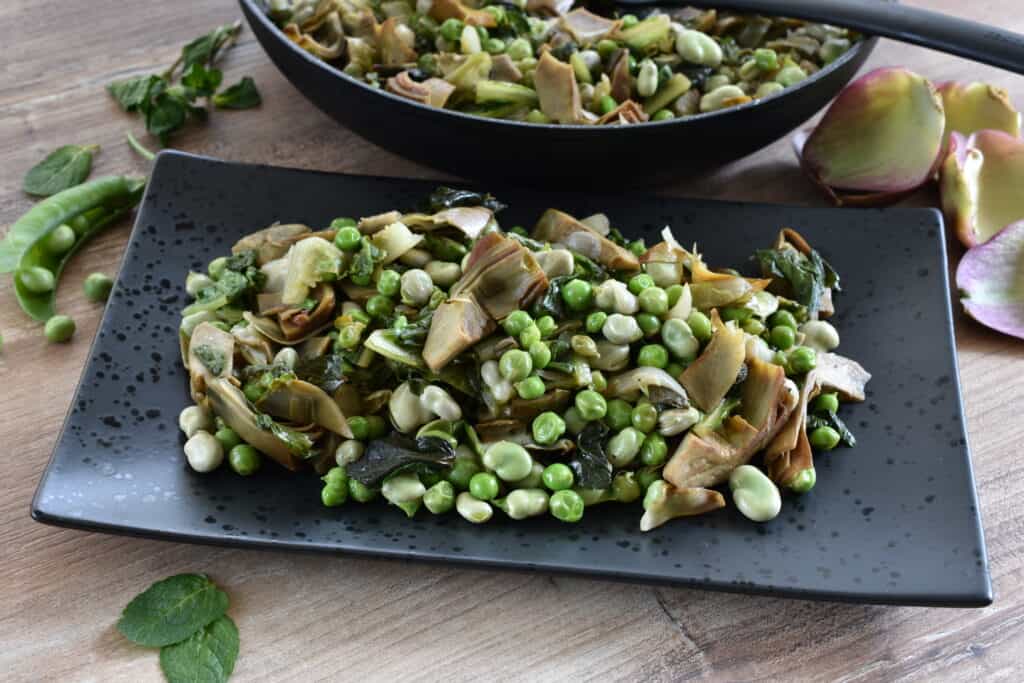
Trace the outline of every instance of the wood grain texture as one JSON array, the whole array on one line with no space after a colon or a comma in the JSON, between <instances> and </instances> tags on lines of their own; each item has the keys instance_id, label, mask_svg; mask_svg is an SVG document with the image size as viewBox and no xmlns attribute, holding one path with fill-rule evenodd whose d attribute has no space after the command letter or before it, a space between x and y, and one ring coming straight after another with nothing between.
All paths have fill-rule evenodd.
<instances>
[{"instance_id":1,"label":"wood grain texture","mask_svg":"<svg viewBox=\"0 0 1024 683\"><path fill-rule=\"evenodd\" d=\"M102 311L82 296L80 282L92 270L116 271L130 226L127 220L90 244L71 264L58 298L60 307L80 325L73 344L62 346L44 344L40 328L17 310L7 277L0 284L0 329L6 341L0 357L0 441L3 445L0 506L0 678L18 681L135 681L160 679L156 653L128 644L112 627L127 600L154 581L182 570L207 572L228 589L243 641L235 680L565 680L569 679L648 680L1021 680L1024 623L1024 465L1018 451L1024 439L1024 345L988 331L956 315L960 365L996 596L993 607L970 611L829 605L528 574L514 574L365 559L233 550L113 537L46 527L29 520L29 502L56 437ZM73 2L6 0L0 4L0 160L0 224L9 224L32 204L20 191L21 174L57 144L102 144L94 173L145 172L146 168L123 144L123 133L141 128L106 96L102 87L114 78L159 69L172 61L182 42L240 14L230 0L171 3L154 0ZM225 63L227 82L251 74L266 101L259 111L215 113L209 123L175 139L178 148L228 159L372 174L439 177L349 134L311 106L283 79L246 32ZM784 141L718 172L668 189L678 195L821 205L823 201L800 175ZM1024 105L1024 82L1018 77L916 48L883 42L870 65L905 64L937 80L986 80L1007 88L1018 105ZM918 0L914 3L1024 31L1018 0ZM908 202L935 203L927 190Z\"/></svg>"}]
</instances>

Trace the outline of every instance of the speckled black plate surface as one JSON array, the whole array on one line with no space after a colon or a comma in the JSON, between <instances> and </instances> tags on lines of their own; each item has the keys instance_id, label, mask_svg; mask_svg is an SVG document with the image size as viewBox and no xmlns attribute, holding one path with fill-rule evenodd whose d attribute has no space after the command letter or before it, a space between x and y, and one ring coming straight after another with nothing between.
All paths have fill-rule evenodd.
<instances>
[{"instance_id":1,"label":"speckled black plate surface","mask_svg":"<svg viewBox=\"0 0 1024 683\"><path fill-rule=\"evenodd\" d=\"M952 334L942 224L937 211L909 209L879 211L794 208L621 195L549 194L492 186L488 189L509 205L502 222L529 224L548 206L582 215L604 210L623 231L652 238L667 223L683 243L697 241L712 264L742 264L756 246L768 245L781 225L797 227L844 276L837 326L843 337L842 352L861 361L874 375L866 403L843 408L843 416L858 436L859 446L816 457L819 482L811 494L786 500L782 514L770 523L755 526L730 507L700 518L676 521L643 535L638 530L640 506L607 505L589 509L582 523L570 526L549 518L510 523L499 514L486 526L472 526L453 514L438 518L422 512L414 521L381 503L326 509L319 502L319 482L311 475L291 476L271 465L249 480L223 470L211 475L197 475L186 467L175 419L188 400L186 374L180 364L176 335L186 272L227 251L237 237L278 220L323 225L336 215L362 215L413 205L435 186L432 182L350 176L227 163L176 153L160 154L112 296L60 438L32 505L33 517L47 523L117 533L229 545L351 553L551 571L807 598L884 603L971 606L989 605L992 596L965 431Z\"/></svg>"}]
</instances>

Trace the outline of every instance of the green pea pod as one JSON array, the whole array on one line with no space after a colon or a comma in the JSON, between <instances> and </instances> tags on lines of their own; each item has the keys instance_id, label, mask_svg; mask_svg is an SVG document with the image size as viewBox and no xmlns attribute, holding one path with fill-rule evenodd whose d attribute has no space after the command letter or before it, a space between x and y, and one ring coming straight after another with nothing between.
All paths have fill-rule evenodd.
<instances>
[{"instance_id":1,"label":"green pea pod","mask_svg":"<svg viewBox=\"0 0 1024 683\"><path fill-rule=\"evenodd\" d=\"M52 225L38 234L21 253L17 263L17 269L39 266L51 271L58 282L65 265L83 244L94 235L132 209L141 197L144 186L144 181L118 177L118 183L106 184L104 179L93 182L98 183L104 182L103 191L78 196L76 209L71 209L72 202L62 202L59 206L43 214L43 219L54 221ZM22 309L32 318L44 322L55 314L56 288L48 292L40 293L31 292L23 286L19 279L15 277L15 295ZM54 254L46 249L45 238L50 232L70 218L82 214L89 219L87 227L79 235L71 249L61 255ZM30 213L40 206L82 187L78 186L62 192L39 204Z\"/></svg>"},{"instance_id":2,"label":"green pea pod","mask_svg":"<svg viewBox=\"0 0 1024 683\"><path fill-rule=\"evenodd\" d=\"M106 176L62 191L38 203L16 221L0 244L0 273L10 273L18 267L22 254L38 240L64 224L94 208L106 205L136 204L145 182L139 179L121 176Z\"/></svg>"}]
</instances>

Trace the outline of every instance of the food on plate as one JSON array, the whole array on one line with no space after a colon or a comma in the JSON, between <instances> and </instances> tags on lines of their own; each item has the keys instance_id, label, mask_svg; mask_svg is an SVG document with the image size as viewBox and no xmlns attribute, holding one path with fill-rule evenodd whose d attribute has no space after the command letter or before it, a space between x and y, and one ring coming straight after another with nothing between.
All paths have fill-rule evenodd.
<instances>
[{"instance_id":1,"label":"food on plate","mask_svg":"<svg viewBox=\"0 0 1024 683\"><path fill-rule=\"evenodd\" d=\"M600 15L569 0L535 0L491 3L472 0L269 0L268 13L287 38L306 51L370 85L422 104L483 116L535 123L602 125L659 121L719 110L771 96L807 78L846 52L860 37L846 29L790 19L740 15L711 9L681 8L654 9L641 18L635 14Z\"/></svg>"},{"instance_id":2,"label":"food on plate","mask_svg":"<svg viewBox=\"0 0 1024 683\"><path fill-rule=\"evenodd\" d=\"M185 289L194 300L183 310L179 336L193 403L179 417L188 464L199 473L227 465L243 477L270 468L267 459L288 470L312 469L323 477L322 503L328 507L383 498L412 517L423 507L435 515L454 511L471 523L485 523L499 511L516 520L548 514L565 522L579 521L589 506L610 502L643 502L642 531L678 517L700 514L726 505L721 489L728 482L739 511L756 522L778 515L782 492L806 493L816 482L813 455L855 441L838 415L841 401L862 401L869 375L857 362L836 353L840 334L830 322L840 282L834 270L795 230L783 229L771 245L754 253L758 276L710 267L695 247L684 248L667 226L654 246L627 240L604 213L580 218L552 208L542 214L530 233L518 226L502 229L497 216L504 206L489 194L439 187L416 212L396 209L358 219L339 218L319 230L300 224L275 224L245 236L203 272L188 273Z\"/></svg>"}]
</instances>

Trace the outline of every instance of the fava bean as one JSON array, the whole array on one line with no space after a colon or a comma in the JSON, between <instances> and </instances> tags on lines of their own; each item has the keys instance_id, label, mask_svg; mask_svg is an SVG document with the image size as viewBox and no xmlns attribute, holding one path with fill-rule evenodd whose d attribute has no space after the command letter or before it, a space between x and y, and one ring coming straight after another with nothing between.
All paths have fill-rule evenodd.
<instances>
[{"instance_id":1,"label":"fava bean","mask_svg":"<svg viewBox=\"0 0 1024 683\"><path fill-rule=\"evenodd\" d=\"M616 468L622 468L628 466L638 454L644 440L644 434L633 427L627 427L619 432L610 439L607 445L607 454L609 462Z\"/></svg>"},{"instance_id":2,"label":"fava bean","mask_svg":"<svg viewBox=\"0 0 1024 683\"><path fill-rule=\"evenodd\" d=\"M449 511L454 507L455 497L455 490L451 483L447 481L439 481L424 492L423 499L423 504L432 514L443 514Z\"/></svg>"},{"instance_id":3,"label":"fava bean","mask_svg":"<svg viewBox=\"0 0 1024 683\"><path fill-rule=\"evenodd\" d=\"M223 447L212 434L203 430L198 430L185 442L184 451L189 466L194 470L201 473L211 472L222 464L224 457Z\"/></svg>"},{"instance_id":4,"label":"fava bean","mask_svg":"<svg viewBox=\"0 0 1024 683\"><path fill-rule=\"evenodd\" d=\"M475 524L484 523L490 520L493 515L493 510L490 504L474 497L470 493L464 492L457 495L455 506L458 514L468 521Z\"/></svg>"},{"instance_id":5,"label":"fava bean","mask_svg":"<svg viewBox=\"0 0 1024 683\"><path fill-rule=\"evenodd\" d=\"M541 489L536 488L524 489L512 490L505 498L495 500L494 504L505 512L511 519L518 520L545 514L548 510L549 495Z\"/></svg>"},{"instance_id":6,"label":"fava bean","mask_svg":"<svg viewBox=\"0 0 1024 683\"><path fill-rule=\"evenodd\" d=\"M526 450L518 444L507 441L499 441L489 445L484 454L482 460L484 466L493 472L504 481L509 482L522 479L529 474L533 463L532 458Z\"/></svg>"},{"instance_id":7,"label":"fava bean","mask_svg":"<svg viewBox=\"0 0 1024 683\"><path fill-rule=\"evenodd\" d=\"M426 491L426 489L415 473L407 472L401 472L385 480L382 486L381 493L386 500L396 505L421 499Z\"/></svg>"},{"instance_id":8,"label":"fava bean","mask_svg":"<svg viewBox=\"0 0 1024 683\"><path fill-rule=\"evenodd\" d=\"M730 474L729 484L735 504L742 514L752 521L759 522L765 522L775 518L781 510L781 496L775 484L758 468L750 465L741 465Z\"/></svg>"}]
</instances>

